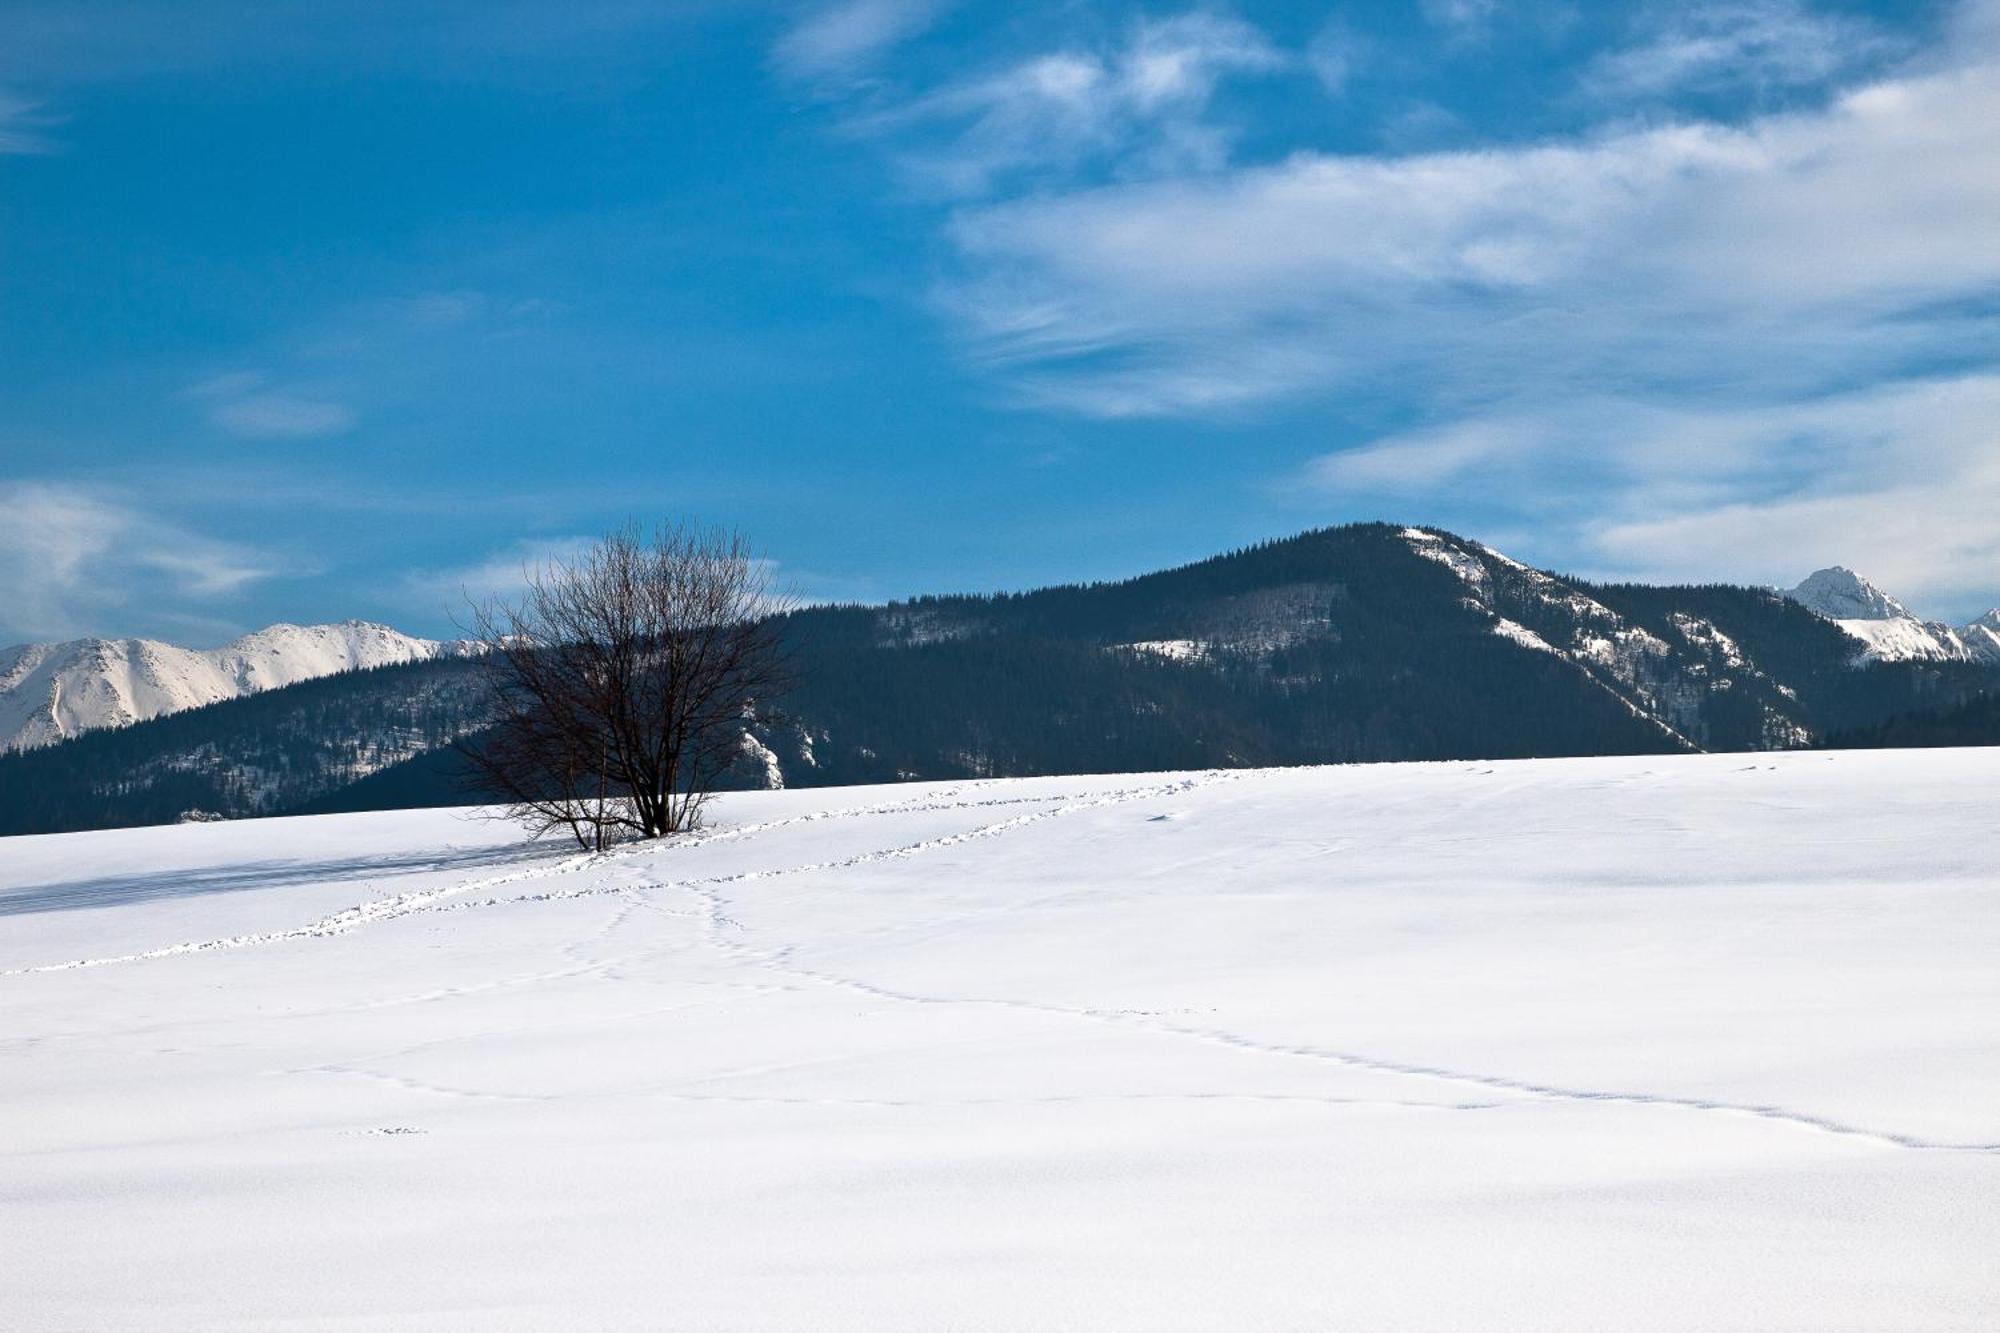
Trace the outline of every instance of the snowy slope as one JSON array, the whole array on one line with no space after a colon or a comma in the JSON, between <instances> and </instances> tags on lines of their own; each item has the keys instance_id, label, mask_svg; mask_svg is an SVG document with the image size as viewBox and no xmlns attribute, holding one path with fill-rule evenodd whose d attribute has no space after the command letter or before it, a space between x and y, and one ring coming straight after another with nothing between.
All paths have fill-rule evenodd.
<instances>
[{"instance_id":1,"label":"snowy slope","mask_svg":"<svg viewBox=\"0 0 2000 1333\"><path fill-rule=\"evenodd\" d=\"M1466 591L1465 604L1490 618L1489 632L1526 650L1555 656L1571 665L1581 678L1654 727L1676 746L1697 750L1710 740L1707 713L1713 696L1731 691L1754 702L1761 715L1754 743L1760 748L1788 748L1808 743L1812 734L1797 715L1797 697L1749 661L1730 637L1705 619L1681 612L1670 616L1673 643L1599 601L1580 586L1527 566L1483 544L1436 529L1404 528L1399 535L1413 553L1451 570Z\"/></svg>"},{"instance_id":2,"label":"snowy slope","mask_svg":"<svg viewBox=\"0 0 2000 1333\"><path fill-rule=\"evenodd\" d=\"M1842 566L1832 566L1814 572L1788 593L1789 597L1828 619L1870 621L1898 619L1914 619L1901 603L1859 574Z\"/></svg>"},{"instance_id":3,"label":"snowy slope","mask_svg":"<svg viewBox=\"0 0 2000 1333\"><path fill-rule=\"evenodd\" d=\"M1833 622L1863 645L1860 655L1866 660L1889 661L1975 661L1973 650L1955 630L1941 623L1923 622L1911 616L1879 619L1840 619Z\"/></svg>"},{"instance_id":4,"label":"snowy slope","mask_svg":"<svg viewBox=\"0 0 2000 1333\"><path fill-rule=\"evenodd\" d=\"M1967 646L1977 660L2000 664L2000 609L1994 609L1968 623L1959 632Z\"/></svg>"},{"instance_id":5,"label":"snowy slope","mask_svg":"<svg viewBox=\"0 0 2000 1333\"><path fill-rule=\"evenodd\" d=\"M1831 621L1863 645L1857 656L1864 661L1962 661L2000 664L2000 610L1958 629L1941 623L1922 620L1866 578L1844 567L1836 566L1816 571L1784 595Z\"/></svg>"},{"instance_id":6,"label":"snowy slope","mask_svg":"<svg viewBox=\"0 0 2000 1333\"><path fill-rule=\"evenodd\" d=\"M1658 757L1071 778L729 795L702 837L590 859L514 845L505 827L424 811L9 839L0 858L0 1000L7 1017L8 1096L0 1100L0 1325L12 1328L815 1329L1977 1330L2000 1308L2000 899L1989 850L2000 750Z\"/></svg>"},{"instance_id":7,"label":"snowy slope","mask_svg":"<svg viewBox=\"0 0 2000 1333\"><path fill-rule=\"evenodd\" d=\"M49 744L94 728L117 726L342 671L424 659L463 650L462 645L415 638L378 624L349 621L330 625L273 625L213 650L193 650L145 639L85 639L62 643L26 645L0 650L0 750Z\"/></svg>"}]
</instances>

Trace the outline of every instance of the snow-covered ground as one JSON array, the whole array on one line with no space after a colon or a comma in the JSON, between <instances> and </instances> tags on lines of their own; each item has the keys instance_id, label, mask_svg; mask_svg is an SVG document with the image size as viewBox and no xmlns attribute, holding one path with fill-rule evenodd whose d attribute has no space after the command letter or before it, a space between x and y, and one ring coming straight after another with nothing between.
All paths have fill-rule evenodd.
<instances>
[{"instance_id":1,"label":"snow-covered ground","mask_svg":"<svg viewBox=\"0 0 2000 1333\"><path fill-rule=\"evenodd\" d=\"M1029 780L730 796L701 837L591 860L515 845L506 827L434 811L180 827L0 841L0 1327L34 1329L889 1329L1988 1330L2000 1304L2000 934L2000 750L1580 760Z\"/></svg>"}]
</instances>

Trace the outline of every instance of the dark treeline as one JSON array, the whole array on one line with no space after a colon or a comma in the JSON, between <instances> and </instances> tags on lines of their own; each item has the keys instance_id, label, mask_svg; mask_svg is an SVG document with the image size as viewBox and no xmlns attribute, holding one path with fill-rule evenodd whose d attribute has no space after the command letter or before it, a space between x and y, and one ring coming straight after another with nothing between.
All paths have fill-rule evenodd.
<instances>
[{"instance_id":1,"label":"dark treeline","mask_svg":"<svg viewBox=\"0 0 2000 1333\"><path fill-rule=\"evenodd\" d=\"M2000 745L2000 694L1985 694L1950 707L1902 714L1871 726L1836 732L1825 738L1825 749L1923 748Z\"/></svg>"}]
</instances>

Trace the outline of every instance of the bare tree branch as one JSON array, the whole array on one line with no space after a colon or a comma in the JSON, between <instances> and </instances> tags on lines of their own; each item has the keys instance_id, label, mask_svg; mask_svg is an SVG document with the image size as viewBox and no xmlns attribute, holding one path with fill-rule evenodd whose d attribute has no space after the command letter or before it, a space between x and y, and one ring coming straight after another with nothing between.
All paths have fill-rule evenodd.
<instances>
[{"instance_id":1,"label":"bare tree branch","mask_svg":"<svg viewBox=\"0 0 2000 1333\"><path fill-rule=\"evenodd\" d=\"M563 830L589 849L623 837L658 837L694 827L717 783L739 759L749 726L772 719L772 702L790 689L790 666L773 624L791 603L771 586L769 571L737 533L668 524L645 536L629 525L575 558L554 560L531 570L520 599L474 606L471 635L485 646L482 660L496 723L479 739L460 746L479 784L537 836Z\"/></svg>"}]
</instances>

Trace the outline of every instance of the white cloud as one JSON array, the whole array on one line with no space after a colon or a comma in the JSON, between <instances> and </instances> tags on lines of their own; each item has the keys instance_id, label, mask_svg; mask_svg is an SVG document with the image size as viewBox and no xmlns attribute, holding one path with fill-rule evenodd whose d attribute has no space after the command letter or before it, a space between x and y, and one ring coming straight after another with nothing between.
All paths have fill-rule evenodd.
<instances>
[{"instance_id":1,"label":"white cloud","mask_svg":"<svg viewBox=\"0 0 2000 1333\"><path fill-rule=\"evenodd\" d=\"M1601 565L1631 577L1696 576L1789 583L1808 570L1837 562L1863 569L1919 607L1959 618L1990 608L2000 596L2000 386L2000 374L1988 373L1889 384L1819 402L1788 405L1725 418L1656 440L1655 468L1669 463L1678 470L1715 469L1711 488L1690 487L1684 498L1641 477L1607 515L1584 525L1584 539ZM1780 479L1757 477L1779 458L1798 474Z\"/></svg>"},{"instance_id":2,"label":"white cloud","mask_svg":"<svg viewBox=\"0 0 2000 1333\"><path fill-rule=\"evenodd\" d=\"M886 139L909 178L928 194L971 197L987 194L1001 184L1066 177L1090 163L1106 163L1120 176L1155 176L1216 169L1226 162L1229 135L1205 116L1218 84L1228 76L1278 70L1289 62L1257 29L1227 16L1197 12L1166 19L1143 19L1106 50L1078 47L1049 51L857 118L848 124L851 132Z\"/></svg>"},{"instance_id":3,"label":"white cloud","mask_svg":"<svg viewBox=\"0 0 2000 1333\"><path fill-rule=\"evenodd\" d=\"M1647 37L1637 45L1608 53L1595 62L1585 75L1586 87L1601 97L1650 97L1681 90L1709 91L1739 86L1779 89L1821 84L1885 58L1895 47L1879 29L1857 18L1817 13L1799 0L1709 0L1705 3L1671 5L1660 11Z\"/></svg>"},{"instance_id":4,"label":"white cloud","mask_svg":"<svg viewBox=\"0 0 2000 1333\"><path fill-rule=\"evenodd\" d=\"M157 545L131 552L137 564L166 573L180 591L200 598L231 594L258 580L269 576L273 571L243 548L229 544L205 541L185 542L184 534L175 533L173 545Z\"/></svg>"},{"instance_id":5,"label":"white cloud","mask_svg":"<svg viewBox=\"0 0 2000 1333\"><path fill-rule=\"evenodd\" d=\"M354 426L354 413L343 404L290 391L265 387L264 376L251 372L236 372L216 376L190 387L188 395L206 403L209 420L224 431L246 439L310 439L342 433Z\"/></svg>"},{"instance_id":6,"label":"white cloud","mask_svg":"<svg viewBox=\"0 0 2000 1333\"><path fill-rule=\"evenodd\" d=\"M216 407L210 414L215 423L231 433L251 439L306 439L341 433L353 424L353 413L341 404L273 392L256 394Z\"/></svg>"},{"instance_id":7,"label":"white cloud","mask_svg":"<svg viewBox=\"0 0 2000 1333\"><path fill-rule=\"evenodd\" d=\"M1336 95L1344 91L1349 81L1368 54L1368 43L1337 19L1325 24L1307 46L1305 54L1306 63L1325 91Z\"/></svg>"},{"instance_id":8,"label":"white cloud","mask_svg":"<svg viewBox=\"0 0 2000 1333\"><path fill-rule=\"evenodd\" d=\"M2000 593L2000 371L1893 381L1849 392L1761 406L1687 406L1604 397L1496 409L1486 415L1407 432L1314 459L1298 480L1312 493L1405 506L1449 483L1503 515L1503 524L1534 535L1521 554L1616 578L1794 582L1811 569L1838 562L1858 567L1913 601L1943 614L1970 615Z\"/></svg>"},{"instance_id":9,"label":"white cloud","mask_svg":"<svg viewBox=\"0 0 2000 1333\"><path fill-rule=\"evenodd\" d=\"M1647 521L1609 525L1588 535L1621 575L1655 580L1700 578L1787 586L1815 568L1837 563L1860 569L1920 613L1960 623L2000 604L2000 534L1992 519L2000 499L2000 470L1988 465L1944 482L1915 482L1880 491L1792 497L1769 503L1739 503Z\"/></svg>"},{"instance_id":10,"label":"white cloud","mask_svg":"<svg viewBox=\"0 0 2000 1333\"><path fill-rule=\"evenodd\" d=\"M1949 21L1950 37L1954 46L1962 50L1981 50L1989 53L2000 53L2000 0L1965 0L1952 9Z\"/></svg>"},{"instance_id":11,"label":"white cloud","mask_svg":"<svg viewBox=\"0 0 2000 1333\"><path fill-rule=\"evenodd\" d=\"M833 0L809 8L795 25L782 36L773 50L773 62L782 75L803 82L841 82L856 79L892 48L927 29L944 7L944 0Z\"/></svg>"},{"instance_id":12,"label":"white cloud","mask_svg":"<svg viewBox=\"0 0 2000 1333\"><path fill-rule=\"evenodd\" d=\"M2000 65L1991 42L1972 40L1808 109L1758 116L1736 125L1695 121L1633 127L1483 150L1365 156L1305 152L1271 162L961 204L948 228L959 266L937 294L974 356L1027 404L1101 417L1207 416L1353 393L1390 397L1429 424L1318 458L1288 483L1293 494L1379 499L1405 514L1444 496L1535 537L1534 556L1612 576L1795 579L1815 562L1860 565L1917 599L1958 610L2000 591L2000 193ZM1762 65L1764 78L1818 78L1834 68L1799 28L1783 52L1776 19L1746 31L1732 60ZM1724 57L1682 53L1676 79L1723 78Z\"/></svg>"},{"instance_id":13,"label":"white cloud","mask_svg":"<svg viewBox=\"0 0 2000 1333\"><path fill-rule=\"evenodd\" d=\"M517 541L471 564L446 568L414 571L405 578L405 587L413 606L428 614L466 615L471 605L513 599L526 589L532 573L553 563L582 557L596 542L592 537L560 536Z\"/></svg>"},{"instance_id":14,"label":"white cloud","mask_svg":"<svg viewBox=\"0 0 2000 1333\"><path fill-rule=\"evenodd\" d=\"M1246 414L1279 402L1388 401L1427 425L1326 456L1289 480L1294 491L1418 500L1446 495L1546 535L1549 555L1611 573L1788 578L1811 523L1836 517L1855 544L1826 557L1871 563L1915 595L1959 599L2000 581L1985 554L1993 509L1990 376L2000 353L2000 0L1968 0L1921 61L1878 27L1789 0L1702 0L1654 7L1633 41L1586 68L1585 85L1621 110L1596 130L1480 149L1339 154L1309 150L1243 164L1215 94L1232 77L1304 70L1338 93L1355 67L1356 47L1336 21L1298 54L1278 50L1256 29L1211 10L1137 24L1112 41L1051 42L1041 53L899 102L880 97L847 128L877 138L926 192L955 202L943 227L949 260L934 292L969 354L1023 405L1108 419ZM1813 100L1731 121L1629 119L1629 106L1691 93L1801 91ZM1471 41L1501 23L1565 21L1484 0L1426 0L1425 15L1447 37ZM1913 502L1940 518L1906 561L1867 534L1899 531ZM1759 545L1763 522L1785 540Z\"/></svg>"},{"instance_id":15,"label":"white cloud","mask_svg":"<svg viewBox=\"0 0 2000 1333\"><path fill-rule=\"evenodd\" d=\"M2000 66L1975 65L1863 88L1822 111L1769 117L1740 128L1680 124L1514 148L1392 157L1309 155L1200 178L1115 185L961 210L950 231L964 266L941 298L965 323L975 355L1014 375L1029 399L1102 415L1178 414L1395 375L1419 376L1444 396L1480 397L1526 383L1552 388L1634 379L1649 384L1821 384L1965 347L1965 316L1948 310L2000 284L2000 186Z\"/></svg>"},{"instance_id":16,"label":"white cloud","mask_svg":"<svg viewBox=\"0 0 2000 1333\"><path fill-rule=\"evenodd\" d=\"M1452 422L1438 427L1415 430L1370 442L1365 446L1323 455L1308 465L1303 479L1311 487L1331 493L1357 492L1376 496L1416 496L1497 463L1517 464L1536 455L1548 440L1546 423L1516 418L1487 418Z\"/></svg>"},{"instance_id":17,"label":"white cloud","mask_svg":"<svg viewBox=\"0 0 2000 1333\"><path fill-rule=\"evenodd\" d=\"M557 564L578 561L599 544L599 537L557 536L518 540L471 564L439 569L413 571L404 578L404 589L413 613L447 616L468 629L480 606L515 603L527 589L532 576ZM781 577L779 561L755 556L750 562L765 591L762 602L769 610L782 610L809 601L838 601L876 592L871 586L844 579L792 574Z\"/></svg>"},{"instance_id":18,"label":"white cloud","mask_svg":"<svg viewBox=\"0 0 2000 1333\"><path fill-rule=\"evenodd\" d=\"M0 154L37 154L51 151L52 145L44 132L51 119L33 103L16 98L0 89Z\"/></svg>"},{"instance_id":19,"label":"white cloud","mask_svg":"<svg viewBox=\"0 0 2000 1333\"><path fill-rule=\"evenodd\" d=\"M1499 9L1498 0L1422 0L1421 8L1427 20L1455 36L1468 37L1483 33L1496 16Z\"/></svg>"},{"instance_id":20,"label":"white cloud","mask_svg":"<svg viewBox=\"0 0 2000 1333\"><path fill-rule=\"evenodd\" d=\"M273 561L240 544L215 539L139 509L116 495L60 483L0 482L0 583L9 591L0 605L0 640L62 638L109 631L111 622L155 595L220 599L278 571Z\"/></svg>"}]
</instances>

